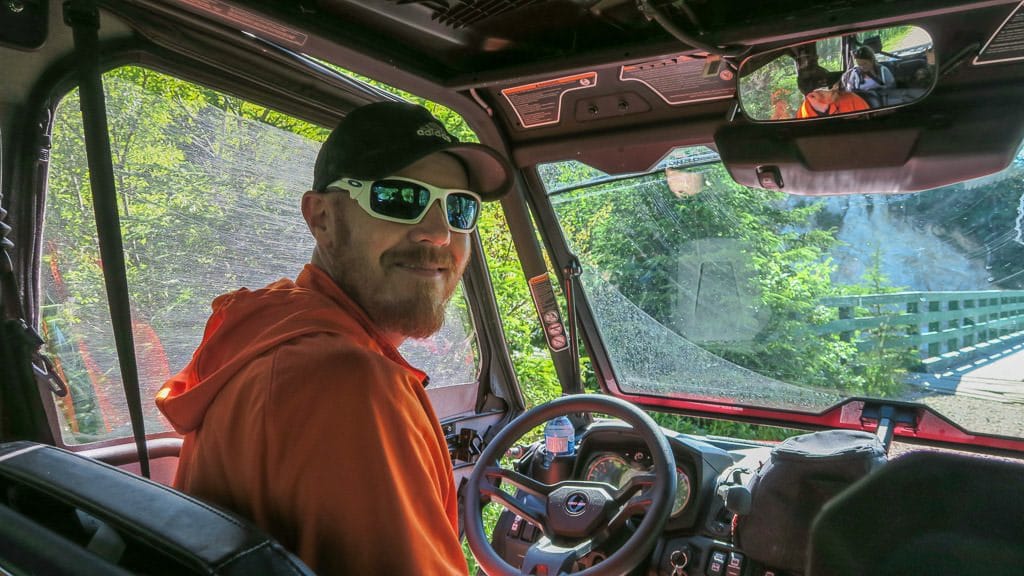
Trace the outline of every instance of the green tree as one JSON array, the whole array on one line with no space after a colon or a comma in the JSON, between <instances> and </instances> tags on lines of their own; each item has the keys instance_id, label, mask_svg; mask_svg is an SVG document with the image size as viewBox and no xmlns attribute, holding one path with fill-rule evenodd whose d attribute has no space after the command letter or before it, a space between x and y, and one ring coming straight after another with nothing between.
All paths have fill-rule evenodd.
<instances>
[{"instance_id":1,"label":"green tree","mask_svg":"<svg viewBox=\"0 0 1024 576\"><path fill-rule=\"evenodd\" d=\"M867 350L859 354L851 367L857 380L856 391L874 397L884 397L897 396L904 388L902 380L911 367L919 361L918 352L911 347L901 347L892 343L905 335L902 328L885 322L875 328L860 331L855 337L861 346L866 346ZM893 286L881 268L881 249L877 246L872 255L871 263L863 275L863 283L846 288L848 292L859 294L879 294L900 292L906 289ZM854 310L854 317L867 316L877 318L900 315L903 311L880 304L872 304L865 308Z\"/></svg>"}]
</instances>

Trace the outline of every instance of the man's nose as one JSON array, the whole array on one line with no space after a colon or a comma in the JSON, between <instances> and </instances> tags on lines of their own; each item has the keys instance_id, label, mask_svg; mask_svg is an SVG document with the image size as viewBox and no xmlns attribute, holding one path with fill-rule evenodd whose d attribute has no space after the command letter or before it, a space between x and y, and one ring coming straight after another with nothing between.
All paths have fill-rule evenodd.
<instances>
[{"instance_id":1,"label":"man's nose","mask_svg":"<svg viewBox=\"0 0 1024 576\"><path fill-rule=\"evenodd\" d=\"M451 239L451 233L448 224L446 211L439 201L435 201L431 206L420 222L413 226L412 235L413 240L419 242L427 242L438 246L450 244Z\"/></svg>"}]
</instances>

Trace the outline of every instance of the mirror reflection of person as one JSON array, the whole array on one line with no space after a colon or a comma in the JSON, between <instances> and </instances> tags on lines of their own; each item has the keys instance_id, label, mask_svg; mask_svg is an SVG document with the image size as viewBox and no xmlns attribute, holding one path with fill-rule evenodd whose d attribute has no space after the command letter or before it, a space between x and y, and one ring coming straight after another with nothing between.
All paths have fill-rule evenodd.
<instances>
[{"instance_id":1,"label":"mirror reflection of person","mask_svg":"<svg viewBox=\"0 0 1024 576\"><path fill-rule=\"evenodd\" d=\"M885 91L895 86L895 81L891 71L886 67L877 62L874 51L868 46L862 45L854 53L855 65L846 71L841 78L841 83L844 90L855 93L864 98L872 108L885 105Z\"/></svg>"},{"instance_id":2,"label":"mirror reflection of person","mask_svg":"<svg viewBox=\"0 0 1024 576\"><path fill-rule=\"evenodd\" d=\"M797 114L797 118L809 118L841 114L870 109L868 103L858 95L841 89L838 85L832 85L815 89L807 93L803 102Z\"/></svg>"}]
</instances>

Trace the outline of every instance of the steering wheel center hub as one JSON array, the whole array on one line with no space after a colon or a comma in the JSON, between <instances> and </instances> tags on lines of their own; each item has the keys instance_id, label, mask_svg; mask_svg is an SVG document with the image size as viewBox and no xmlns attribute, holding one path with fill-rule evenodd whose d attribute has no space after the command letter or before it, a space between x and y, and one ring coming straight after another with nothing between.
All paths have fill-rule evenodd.
<instances>
[{"instance_id":1,"label":"steering wheel center hub","mask_svg":"<svg viewBox=\"0 0 1024 576\"><path fill-rule=\"evenodd\" d=\"M572 483L558 488L551 492L548 499L547 514L550 530L557 535L572 538L582 538L591 534L616 510L614 498L603 488Z\"/></svg>"}]
</instances>

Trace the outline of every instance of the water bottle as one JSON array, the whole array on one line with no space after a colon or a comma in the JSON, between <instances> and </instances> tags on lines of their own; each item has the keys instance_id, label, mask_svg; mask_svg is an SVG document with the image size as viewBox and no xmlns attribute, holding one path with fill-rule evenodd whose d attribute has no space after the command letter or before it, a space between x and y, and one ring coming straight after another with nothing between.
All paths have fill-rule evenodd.
<instances>
[{"instance_id":1,"label":"water bottle","mask_svg":"<svg viewBox=\"0 0 1024 576\"><path fill-rule=\"evenodd\" d=\"M555 418L547 422L544 429L545 445L546 451L549 458L565 455L572 455L575 450L575 434L573 424L567 416L563 415Z\"/></svg>"}]
</instances>

